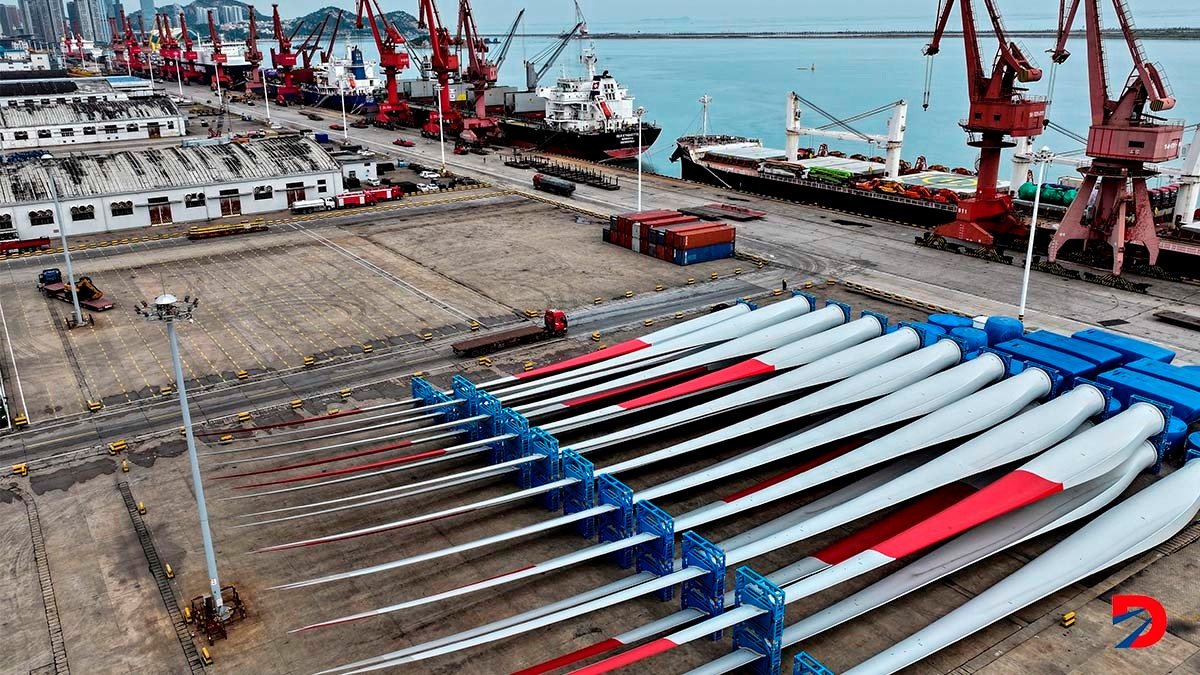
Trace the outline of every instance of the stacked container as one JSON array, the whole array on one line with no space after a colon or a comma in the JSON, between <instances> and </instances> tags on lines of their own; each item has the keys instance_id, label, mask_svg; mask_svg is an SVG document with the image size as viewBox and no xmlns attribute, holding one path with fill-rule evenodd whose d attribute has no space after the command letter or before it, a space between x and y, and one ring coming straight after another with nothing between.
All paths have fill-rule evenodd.
<instances>
[{"instance_id":1,"label":"stacked container","mask_svg":"<svg viewBox=\"0 0 1200 675\"><path fill-rule=\"evenodd\" d=\"M602 238L606 242L681 265L728 258L734 254L736 231L732 226L723 223L703 222L696 217L669 210L656 210L623 214L611 217L609 226L602 231Z\"/></svg>"}]
</instances>

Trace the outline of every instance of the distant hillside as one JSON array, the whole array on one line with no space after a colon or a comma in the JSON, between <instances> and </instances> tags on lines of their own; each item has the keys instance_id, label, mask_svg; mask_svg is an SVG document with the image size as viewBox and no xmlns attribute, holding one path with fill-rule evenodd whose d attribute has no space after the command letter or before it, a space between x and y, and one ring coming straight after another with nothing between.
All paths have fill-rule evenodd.
<instances>
[{"instance_id":1,"label":"distant hillside","mask_svg":"<svg viewBox=\"0 0 1200 675\"><path fill-rule=\"evenodd\" d=\"M316 31L326 16L331 16L330 21L326 29L325 36L329 35L339 10L343 10L342 25L339 32L345 34L365 35L370 33L370 28L366 23L361 31L354 29L355 21L355 9L345 9L334 6L327 6L303 16L284 20L287 30L294 30L298 24L300 29L297 35L306 35ZM418 21L416 17L404 11L392 11L385 14L386 19L407 39L414 39L423 32L417 28Z\"/></svg>"},{"instance_id":2,"label":"distant hillside","mask_svg":"<svg viewBox=\"0 0 1200 675\"><path fill-rule=\"evenodd\" d=\"M207 32L207 26L197 24L193 15L193 7L211 8L215 10L225 6L235 6L244 8L248 18L250 5L254 4L259 39L272 39L272 17L268 0L257 3L248 3L237 0L195 0L185 5L177 4L159 5L157 11L168 15L175 24L181 11L186 13L189 30L202 34ZM343 11L342 24L339 30L339 35L355 35L361 37L370 36L370 27L365 25L361 30L355 29L355 8L341 8L331 5L299 17L282 16L283 29L289 33L295 32L298 37L306 36L316 31L327 15L331 17L325 32L326 37L331 34L333 23L339 11ZM391 11L384 15L408 40L418 40L423 33L417 26L417 18L405 11ZM237 40L246 39L249 27L224 28L221 33L226 39ZM140 10L127 15L136 32L142 16ZM153 29L154 17L146 17L145 26L148 31ZM281 11L286 11L286 7L281 7Z\"/></svg>"}]
</instances>

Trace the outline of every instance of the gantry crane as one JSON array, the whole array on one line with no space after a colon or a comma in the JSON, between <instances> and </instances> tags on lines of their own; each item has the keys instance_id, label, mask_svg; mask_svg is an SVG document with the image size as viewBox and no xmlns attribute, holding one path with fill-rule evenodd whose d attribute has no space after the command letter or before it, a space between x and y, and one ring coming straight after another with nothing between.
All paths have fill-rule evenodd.
<instances>
[{"instance_id":1,"label":"gantry crane","mask_svg":"<svg viewBox=\"0 0 1200 675\"><path fill-rule=\"evenodd\" d=\"M194 47L192 36L187 26L185 13L181 11L179 15L180 34L180 38L183 48L180 55L181 60L188 65L184 72L184 79L189 82L196 81L201 79L201 73L196 67L196 63L198 59L198 54Z\"/></svg>"},{"instance_id":2,"label":"gantry crane","mask_svg":"<svg viewBox=\"0 0 1200 675\"><path fill-rule=\"evenodd\" d=\"M997 236L1008 238L1024 236L1028 228L1018 222L1011 212L1011 197L996 187L1002 151L1016 144L1009 138L1034 137L1043 131L1047 102L1043 99L1026 96L1018 84L1040 81L1042 73L1016 43L1007 38L995 0L984 1L999 48L990 73L985 70L975 21L974 0L940 0L934 36L923 52L930 57L937 54L954 5L959 4L966 58L969 104L968 117L959 123L969 135L969 146L980 148L976 193L959 201L956 220L937 228L927 236L926 242L939 245L949 238L975 243L989 249L996 243ZM928 108L928 88L924 104Z\"/></svg>"},{"instance_id":3,"label":"gantry crane","mask_svg":"<svg viewBox=\"0 0 1200 675\"><path fill-rule=\"evenodd\" d=\"M1145 164L1171 161L1180 155L1184 125L1149 114L1171 109L1176 101L1169 91L1164 76L1148 59L1134 30L1126 0L1112 0L1125 43L1132 57L1133 70L1118 98L1110 98L1101 24L1102 0L1084 0L1091 118L1085 153L1093 159L1090 166L1080 168L1084 180L1049 246L1049 259L1054 262L1066 243L1077 240L1106 242L1112 249L1112 274L1120 275L1128 244L1136 244L1147 248L1149 265L1156 264L1160 246L1146 180L1157 174ZM1081 0L1072 0L1061 5L1058 38L1054 59L1060 62L1068 57L1065 44ZM1096 198L1088 213L1093 192Z\"/></svg>"},{"instance_id":4,"label":"gantry crane","mask_svg":"<svg viewBox=\"0 0 1200 675\"><path fill-rule=\"evenodd\" d=\"M303 63L302 70L311 71L312 67L312 58L319 46L324 33L330 19L330 15L326 14L318 26L316 31L311 31L295 50ZM339 22L340 20L340 9L339 11Z\"/></svg>"},{"instance_id":5,"label":"gantry crane","mask_svg":"<svg viewBox=\"0 0 1200 675\"><path fill-rule=\"evenodd\" d=\"M219 87L222 92L228 91L231 80L221 65L228 61L228 55L223 53L221 37L216 27L214 16L214 10L208 9L207 15L212 51L211 57L214 67L214 72L210 79L210 87L216 92Z\"/></svg>"},{"instance_id":6,"label":"gantry crane","mask_svg":"<svg viewBox=\"0 0 1200 675\"><path fill-rule=\"evenodd\" d=\"M155 17L155 26L159 35L159 53L163 60L162 73L164 81L175 80L182 81L183 77L180 58L181 52L178 42L172 33L168 17L164 14L158 13Z\"/></svg>"},{"instance_id":7,"label":"gantry crane","mask_svg":"<svg viewBox=\"0 0 1200 675\"><path fill-rule=\"evenodd\" d=\"M110 47L113 52L113 62L120 70L128 66L125 53L124 41L120 38L123 34L123 30L118 27L117 18L109 15L107 18L112 38Z\"/></svg>"},{"instance_id":8,"label":"gantry crane","mask_svg":"<svg viewBox=\"0 0 1200 675\"><path fill-rule=\"evenodd\" d=\"M131 71L140 73L145 69L145 65L141 59L141 54L142 48L134 33L132 26L128 18L123 9L119 9L119 19L122 25L127 62L127 66Z\"/></svg>"},{"instance_id":9,"label":"gantry crane","mask_svg":"<svg viewBox=\"0 0 1200 675\"><path fill-rule=\"evenodd\" d=\"M452 107L450 95L450 79L458 75L460 66L458 56L452 49L453 41L448 31L442 24L438 10L434 0L421 0L417 27L428 30L431 50L430 66L438 82L438 99L441 115L436 110L431 113L421 132L428 137L439 137L439 128L445 135L456 136L463 130L462 115Z\"/></svg>"},{"instance_id":10,"label":"gantry crane","mask_svg":"<svg viewBox=\"0 0 1200 675\"><path fill-rule=\"evenodd\" d=\"M271 52L272 67L276 70L279 80L276 90L275 100L280 105L287 105L299 97L299 91L295 84L293 71L297 61L297 56L292 50L291 45L295 32L287 34L283 30L278 4L272 4L273 12L273 35L278 47L272 47Z\"/></svg>"},{"instance_id":11,"label":"gantry crane","mask_svg":"<svg viewBox=\"0 0 1200 675\"><path fill-rule=\"evenodd\" d=\"M343 11L339 9L336 21L333 28L328 44L327 48L320 53L320 59L321 63L326 64L330 62L343 18Z\"/></svg>"},{"instance_id":12,"label":"gantry crane","mask_svg":"<svg viewBox=\"0 0 1200 675\"><path fill-rule=\"evenodd\" d=\"M411 124L412 114L407 102L400 99L398 91L398 73L409 66L409 55L407 51L405 38L387 19L379 8L376 0L358 0L356 27L361 29L365 18L369 23L379 54L379 62L385 77L386 96L385 101L379 103L374 123L389 129L398 125ZM383 33L380 32L380 24L383 28Z\"/></svg>"},{"instance_id":13,"label":"gantry crane","mask_svg":"<svg viewBox=\"0 0 1200 675\"><path fill-rule=\"evenodd\" d=\"M258 46L257 41L258 37L257 32L256 13L253 5L248 5L247 10L249 14L249 28L246 42L247 48L245 57L250 66L249 73L245 83L244 89L247 94L256 93L264 90L265 82L261 75L260 67L263 61L264 55Z\"/></svg>"}]
</instances>

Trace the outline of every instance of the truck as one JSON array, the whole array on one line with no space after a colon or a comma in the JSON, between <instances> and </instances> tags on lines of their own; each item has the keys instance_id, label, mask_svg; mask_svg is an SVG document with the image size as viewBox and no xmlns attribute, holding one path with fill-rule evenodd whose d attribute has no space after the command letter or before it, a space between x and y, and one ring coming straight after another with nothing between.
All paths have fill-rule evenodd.
<instances>
[{"instance_id":1,"label":"truck","mask_svg":"<svg viewBox=\"0 0 1200 675\"><path fill-rule=\"evenodd\" d=\"M548 309L544 313L542 325L528 323L522 326L461 341L451 345L452 350L459 356L477 356L494 352L508 347L536 342L556 337L565 336L569 325L565 314L562 310Z\"/></svg>"},{"instance_id":2,"label":"truck","mask_svg":"<svg viewBox=\"0 0 1200 675\"><path fill-rule=\"evenodd\" d=\"M48 249L50 245L50 239L47 237L21 240L19 239L0 241L0 255L11 253L18 253L29 252Z\"/></svg>"},{"instance_id":3,"label":"truck","mask_svg":"<svg viewBox=\"0 0 1200 675\"><path fill-rule=\"evenodd\" d=\"M382 202L402 199L405 193L402 187L394 185L386 185L375 187L369 187L359 190L344 192L332 197L314 199L298 200L290 205L291 212L299 214L371 205Z\"/></svg>"},{"instance_id":4,"label":"truck","mask_svg":"<svg viewBox=\"0 0 1200 675\"><path fill-rule=\"evenodd\" d=\"M106 311L114 307L114 303L105 297L104 292L97 288L88 275L77 278L76 287L76 293L81 307L96 312ZM71 289L64 279L61 270L56 268L42 270L38 277L38 288L46 297L55 298L67 303L73 304Z\"/></svg>"},{"instance_id":5,"label":"truck","mask_svg":"<svg viewBox=\"0 0 1200 675\"><path fill-rule=\"evenodd\" d=\"M532 179L533 185L535 189L566 197L570 197L576 189L576 184L569 181L539 173L534 175Z\"/></svg>"}]
</instances>

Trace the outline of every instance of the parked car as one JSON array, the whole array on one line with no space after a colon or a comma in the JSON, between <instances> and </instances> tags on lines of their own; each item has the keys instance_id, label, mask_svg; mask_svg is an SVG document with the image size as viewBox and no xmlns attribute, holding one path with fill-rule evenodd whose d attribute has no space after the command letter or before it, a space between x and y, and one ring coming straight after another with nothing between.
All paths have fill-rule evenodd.
<instances>
[{"instance_id":1,"label":"parked car","mask_svg":"<svg viewBox=\"0 0 1200 675\"><path fill-rule=\"evenodd\" d=\"M349 126L353 128L360 129L364 129L369 128L370 125L366 122L360 121L352 122Z\"/></svg>"},{"instance_id":2,"label":"parked car","mask_svg":"<svg viewBox=\"0 0 1200 675\"><path fill-rule=\"evenodd\" d=\"M329 124L329 129L337 131L344 131L345 127L338 123Z\"/></svg>"},{"instance_id":3,"label":"parked car","mask_svg":"<svg viewBox=\"0 0 1200 675\"><path fill-rule=\"evenodd\" d=\"M324 119L321 115L311 112L304 112L304 116L311 120L316 121L321 121Z\"/></svg>"},{"instance_id":4,"label":"parked car","mask_svg":"<svg viewBox=\"0 0 1200 675\"><path fill-rule=\"evenodd\" d=\"M432 180L440 177L440 173L435 171L429 170L424 170L419 173L420 177L427 180Z\"/></svg>"},{"instance_id":5,"label":"parked car","mask_svg":"<svg viewBox=\"0 0 1200 675\"><path fill-rule=\"evenodd\" d=\"M367 179L362 179L361 184L365 186L373 187L377 187L383 184L378 178L365 178Z\"/></svg>"},{"instance_id":6,"label":"parked car","mask_svg":"<svg viewBox=\"0 0 1200 675\"><path fill-rule=\"evenodd\" d=\"M437 191L440 187L426 183L421 183L416 185L419 192L425 193L430 192Z\"/></svg>"},{"instance_id":7,"label":"parked car","mask_svg":"<svg viewBox=\"0 0 1200 675\"><path fill-rule=\"evenodd\" d=\"M415 143L410 140L401 138L397 138L393 141L393 145L404 147L414 147Z\"/></svg>"}]
</instances>

